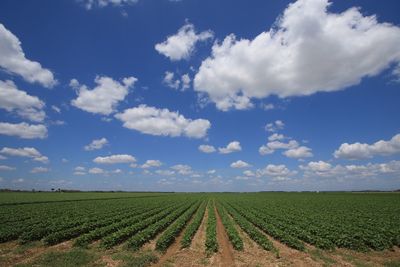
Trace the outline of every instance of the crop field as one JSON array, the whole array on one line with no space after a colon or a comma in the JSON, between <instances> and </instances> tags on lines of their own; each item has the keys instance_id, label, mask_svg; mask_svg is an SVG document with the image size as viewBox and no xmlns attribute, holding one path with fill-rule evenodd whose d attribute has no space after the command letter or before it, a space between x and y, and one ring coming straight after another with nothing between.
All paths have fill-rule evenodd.
<instances>
[{"instance_id":1,"label":"crop field","mask_svg":"<svg viewBox=\"0 0 400 267\"><path fill-rule=\"evenodd\" d=\"M0 193L0 266L400 266L400 194L396 193L55 193Z\"/></svg>"}]
</instances>

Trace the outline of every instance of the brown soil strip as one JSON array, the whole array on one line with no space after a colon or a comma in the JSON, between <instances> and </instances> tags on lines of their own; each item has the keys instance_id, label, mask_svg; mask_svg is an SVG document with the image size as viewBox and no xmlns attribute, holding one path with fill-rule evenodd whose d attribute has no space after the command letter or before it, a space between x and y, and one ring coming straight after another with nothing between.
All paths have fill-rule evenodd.
<instances>
[{"instance_id":1,"label":"brown soil strip","mask_svg":"<svg viewBox=\"0 0 400 267\"><path fill-rule=\"evenodd\" d=\"M235 266L235 262L233 254L233 248L229 240L228 236L226 232L219 214L217 210L214 206L216 216L217 226L217 238L219 247L218 248L218 254L220 255L218 265L216 266Z\"/></svg>"}]
</instances>

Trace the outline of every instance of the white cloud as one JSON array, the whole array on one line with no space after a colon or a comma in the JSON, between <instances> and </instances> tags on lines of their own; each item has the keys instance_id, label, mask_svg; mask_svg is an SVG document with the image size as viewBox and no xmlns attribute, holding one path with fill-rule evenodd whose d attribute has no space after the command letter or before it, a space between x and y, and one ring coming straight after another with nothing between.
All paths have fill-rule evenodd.
<instances>
[{"instance_id":1,"label":"white cloud","mask_svg":"<svg viewBox=\"0 0 400 267\"><path fill-rule=\"evenodd\" d=\"M394 160L386 163L369 163L362 165L336 165L334 166L328 163L322 161L316 162L309 162L306 166L300 165L300 169L304 171L304 178L326 178L339 180L345 182L352 179L379 178L388 178L388 176L392 176L397 177L400 175L400 161Z\"/></svg>"},{"instance_id":2,"label":"white cloud","mask_svg":"<svg viewBox=\"0 0 400 267\"><path fill-rule=\"evenodd\" d=\"M0 108L4 109L9 112L14 112L21 117L37 122L41 122L45 119L46 115L43 109L45 105L38 97L29 95L24 91L18 89L13 81L8 80L4 82L0 80Z\"/></svg>"},{"instance_id":3,"label":"white cloud","mask_svg":"<svg viewBox=\"0 0 400 267\"><path fill-rule=\"evenodd\" d=\"M0 155L0 160L4 160L8 158L2 155Z\"/></svg>"},{"instance_id":4,"label":"white cloud","mask_svg":"<svg viewBox=\"0 0 400 267\"><path fill-rule=\"evenodd\" d=\"M184 175L188 175L193 173L191 166L182 164L177 164L179 165L175 165L171 167L170 168L178 172L178 174Z\"/></svg>"},{"instance_id":5,"label":"white cloud","mask_svg":"<svg viewBox=\"0 0 400 267\"><path fill-rule=\"evenodd\" d=\"M279 134L275 133L271 135L268 137L269 142L270 141L272 141L283 140L285 138L283 134Z\"/></svg>"},{"instance_id":6,"label":"white cloud","mask_svg":"<svg viewBox=\"0 0 400 267\"><path fill-rule=\"evenodd\" d=\"M3 24L0 23L0 68L10 73L19 75L25 80L31 83L37 82L46 87L50 88L57 84L57 81L54 79L53 74L50 70L43 68L40 63L27 59L22 49L20 40L11 32L5 28Z\"/></svg>"},{"instance_id":7,"label":"white cloud","mask_svg":"<svg viewBox=\"0 0 400 267\"><path fill-rule=\"evenodd\" d=\"M0 153L11 156L26 157L33 159L35 161L46 163L49 161L47 157L42 155L37 149L31 147L15 148L14 148L5 147L0 150Z\"/></svg>"},{"instance_id":8,"label":"white cloud","mask_svg":"<svg viewBox=\"0 0 400 267\"><path fill-rule=\"evenodd\" d=\"M172 176L176 173L174 171L168 170L156 170L155 173L159 175L166 176Z\"/></svg>"},{"instance_id":9,"label":"white cloud","mask_svg":"<svg viewBox=\"0 0 400 267\"><path fill-rule=\"evenodd\" d=\"M313 155L310 148L309 148L305 146L300 146L300 147L289 149L283 152L284 155L290 158L299 158L312 157Z\"/></svg>"},{"instance_id":10,"label":"white cloud","mask_svg":"<svg viewBox=\"0 0 400 267\"><path fill-rule=\"evenodd\" d=\"M208 174L215 174L216 172L216 170L214 169L210 169L212 170L208 170L207 173Z\"/></svg>"},{"instance_id":11,"label":"white cloud","mask_svg":"<svg viewBox=\"0 0 400 267\"><path fill-rule=\"evenodd\" d=\"M5 165L0 165L0 171L11 171L16 169L17 168Z\"/></svg>"},{"instance_id":12,"label":"white cloud","mask_svg":"<svg viewBox=\"0 0 400 267\"><path fill-rule=\"evenodd\" d=\"M215 147L210 145L201 145L198 147L199 151L200 151L204 153L212 153L216 151Z\"/></svg>"},{"instance_id":13,"label":"white cloud","mask_svg":"<svg viewBox=\"0 0 400 267\"><path fill-rule=\"evenodd\" d=\"M354 159L360 159L371 158L374 156L384 156L396 154L400 153L400 133L391 138L391 140L387 141L382 140L378 141L373 144L360 143L358 142L352 144L344 143L338 148L334 153L335 158Z\"/></svg>"},{"instance_id":14,"label":"white cloud","mask_svg":"<svg viewBox=\"0 0 400 267\"><path fill-rule=\"evenodd\" d=\"M363 16L358 8L351 8L341 13L330 13L326 10L332 4L325 0L300 0L290 4L271 29L261 33L252 40L243 38L238 40L234 34L227 36L222 43L215 43L212 48L212 55L203 61L194 79L194 89L199 92L207 93L210 99L215 102L218 109L225 110L236 108L239 102L250 102L251 98L263 98L273 95L285 97L311 95L317 92L328 92L340 90L359 83L365 77L375 76L391 65L400 61L400 28L388 23L378 23L376 16Z\"/></svg>"},{"instance_id":15,"label":"white cloud","mask_svg":"<svg viewBox=\"0 0 400 267\"><path fill-rule=\"evenodd\" d=\"M298 172L289 170L285 165L281 164L280 165L268 164L265 168L257 170L256 175L258 177L266 176L274 178L273 179L273 181L282 181L289 180L291 176L295 175Z\"/></svg>"},{"instance_id":16,"label":"white cloud","mask_svg":"<svg viewBox=\"0 0 400 267\"><path fill-rule=\"evenodd\" d=\"M57 113L61 113L61 109L58 107L54 105L53 106L52 104L51 109Z\"/></svg>"},{"instance_id":17,"label":"white cloud","mask_svg":"<svg viewBox=\"0 0 400 267\"><path fill-rule=\"evenodd\" d=\"M97 7L100 8L107 7L105 6L110 6L119 7L126 6L134 4L138 2L138 0L78 0L78 1L83 3L84 7L88 10L90 10Z\"/></svg>"},{"instance_id":18,"label":"white cloud","mask_svg":"<svg viewBox=\"0 0 400 267\"><path fill-rule=\"evenodd\" d=\"M99 164L113 164L128 163L132 163L136 162L136 160L133 156L125 154L118 154L109 156L101 157L97 157L92 161Z\"/></svg>"},{"instance_id":19,"label":"white cloud","mask_svg":"<svg viewBox=\"0 0 400 267\"><path fill-rule=\"evenodd\" d=\"M108 140L106 138L102 138L100 139L96 139L92 141L89 145L84 146L84 150L89 151L101 149L104 145L108 144Z\"/></svg>"},{"instance_id":20,"label":"white cloud","mask_svg":"<svg viewBox=\"0 0 400 267\"><path fill-rule=\"evenodd\" d=\"M239 161L234 162L229 166L232 168L247 168L252 166L248 163L241 160L237 160Z\"/></svg>"},{"instance_id":21,"label":"white cloud","mask_svg":"<svg viewBox=\"0 0 400 267\"><path fill-rule=\"evenodd\" d=\"M135 77L131 77L123 78L121 83L112 79L112 78L105 76L96 76L95 81L96 87L90 90L86 85L82 85L75 79L70 80L70 86L77 91L78 97L70 102L71 104L76 107L88 112L93 113L105 115L109 115L114 112L119 102L125 99L125 98L129 92L129 89L132 88L137 80Z\"/></svg>"},{"instance_id":22,"label":"white cloud","mask_svg":"<svg viewBox=\"0 0 400 267\"><path fill-rule=\"evenodd\" d=\"M170 136L174 137L184 135L193 138L202 138L206 136L207 130L211 127L211 123L208 120L202 119L191 120L186 118L178 112L172 112L167 109L158 109L154 107L150 107L145 105L141 105L137 107L128 109L123 112L115 115L116 118L122 121L125 128L136 130L142 133L154 135Z\"/></svg>"},{"instance_id":23,"label":"white cloud","mask_svg":"<svg viewBox=\"0 0 400 267\"><path fill-rule=\"evenodd\" d=\"M283 121L279 120L277 120L274 122L266 124L265 129L266 131L271 132L275 132L279 130L282 130L283 129L285 125Z\"/></svg>"},{"instance_id":24,"label":"white cloud","mask_svg":"<svg viewBox=\"0 0 400 267\"><path fill-rule=\"evenodd\" d=\"M183 59L188 59L194 51L196 43L200 41L204 41L213 37L212 31L204 31L198 34L196 32L193 24L188 23L181 27L175 35L169 36L165 42L159 43L155 45L155 49L161 54L169 58L170 60L175 61Z\"/></svg>"},{"instance_id":25,"label":"white cloud","mask_svg":"<svg viewBox=\"0 0 400 267\"><path fill-rule=\"evenodd\" d=\"M231 141L226 147L218 148L219 152L219 153L223 154L227 154L240 151L242 150L240 143L241 142L235 141Z\"/></svg>"},{"instance_id":26,"label":"white cloud","mask_svg":"<svg viewBox=\"0 0 400 267\"><path fill-rule=\"evenodd\" d=\"M163 83L167 86L173 89L178 90L184 91L190 87L191 78L190 78L189 74L186 74L182 75L180 79L179 78L175 79L175 74L172 72L166 71L163 79Z\"/></svg>"},{"instance_id":27,"label":"white cloud","mask_svg":"<svg viewBox=\"0 0 400 267\"><path fill-rule=\"evenodd\" d=\"M49 171L49 169L44 167L36 167L34 168L29 172L34 173L45 173Z\"/></svg>"},{"instance_id":28,"label":"white cloud","mask_svg":"<svg viewBox=\"0 0 400 267\"><path fill-rule=\"evenodd\" d=\"M81 166L78 166L73 169L76 171L78 171L82 172L86 171L86 168Z\"/></svg>"},{"instance_id":29,"label":"white cloud","mask_svg":"<svg viewBox=\"0 0 400 267\"><path fill-rule=\"evenodd\" d=\"M96 167L89 169L89 173L92 174L104 174L106 173L103 169Z\"/></svg>"},{"instance_id":30,"label":"white cloud","mask_svg":"<svg viewBox=\"0 0 400 267\"><path fill-rule=\"evenodd\" d=\"M35 125L29 124L24 122L15 124L11 123L0 122L0 134L11 136L16 136L25 139L37 139L35 138L43 139L47 137L47 130L46 126L41 124Z\"/></svg>"},{"instance_id":31,"label":"white cloud","mask_svg":"<svg viewBox=\"0 0 400 267\"><path fill-rule=\"evenodd\" d=\"M147 168L158 167L162 166L162 162L158 160L148 160L140 167L145 169Z\"/></svg>"},{"instance_id":32,"label":"white cloud","mask_svg":"<svg viewBox=\"0 0 400 267\"><path fill-rule=\"evenodd\" d=\"M243 170L243 175L245 175L247 177L255 177L256 175L253 171L249 170L245 170L244 172Z\"/></svg>"},{"instance_id":33,"label":"white cloud","mask_svg":"<svg viewBox=\"0 0 400 267\"><path fill-rule=\"evenodd\" d=\"M268 104L262 104L261 106L265 111L266 109L266 111L275 109L275 105L270 103Z\"/></svg>"}]
</instances>

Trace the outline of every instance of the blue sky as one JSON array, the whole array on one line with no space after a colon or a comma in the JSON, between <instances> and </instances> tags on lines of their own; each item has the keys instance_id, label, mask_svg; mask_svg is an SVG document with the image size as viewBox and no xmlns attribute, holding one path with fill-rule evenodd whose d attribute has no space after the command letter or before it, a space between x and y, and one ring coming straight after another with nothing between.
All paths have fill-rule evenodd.
<instances>
[{"instance_id":1,"label":"blue sky","mask_svg":"<svg viewBox=\"0 0 400 267\"><path fill-rule=\"evenodd\" d=\"M340 1L310 0L288 1L212 1L124 0L40 1L6 1L0 2L0 188L47 190L54 187L89 190L240 191L279 190L351 190L375 189L390 190L400 188L400 90L400 19L396 11L400 8L398 1L385 1L384 6L375 1Z\"/></svg>"}]
</instances>

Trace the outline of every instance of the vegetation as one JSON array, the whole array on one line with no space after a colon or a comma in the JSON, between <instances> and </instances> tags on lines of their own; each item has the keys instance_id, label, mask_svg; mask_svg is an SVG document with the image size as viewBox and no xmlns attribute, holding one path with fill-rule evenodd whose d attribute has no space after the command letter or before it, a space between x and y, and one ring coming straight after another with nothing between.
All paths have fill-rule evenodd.
<instances>
[{"instance_id":1,"label":"vegetation","mask_svg":"<svg viewBox=\"0 0 400 267\"><path fill-rule=\"evenodd\" d=\"M208 216L206 232L206 239L205 243L206 251L209 254L213 253L218 251L218 244L217 240L216 223L217 225L214 205L214 201L210 201L208 205Z\"/></svg>"}]
</instances>

